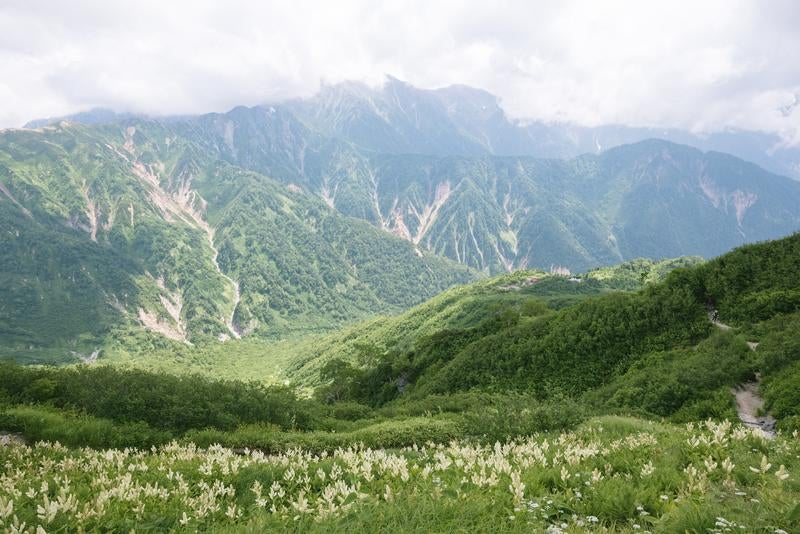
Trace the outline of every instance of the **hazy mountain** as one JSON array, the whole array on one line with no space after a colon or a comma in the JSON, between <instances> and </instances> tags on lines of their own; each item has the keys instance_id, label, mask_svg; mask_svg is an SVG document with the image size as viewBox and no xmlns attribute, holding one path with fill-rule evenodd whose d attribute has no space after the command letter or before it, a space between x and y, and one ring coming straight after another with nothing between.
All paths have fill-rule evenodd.
<instances>
[{"instance_id":1,"label":"hazy mountain","mask_svg":"<svg viewBox=\"0 0 800 534\"><path fill-rule=\"evenodd\" d=\"M421 251L431 251L485 272L559 265L578 271L643 256L715 255L746 242L784 236L800 227L800 183L771 173L734 157L658 140L651 140L565 160L543 159L524 156L405 154L377 152L315 130L286 107L254 107L178 121L170 126L214 157L262 173L317 196L345 215L359 218L412 242ZM404 135L389 132L390 137L400 139Z\"/></svg>"},{"instance_id":2,"label":"hazy mountain","mask_svg":"<svg viewBox=\"0 0 800 534\"><path fill-rule=\"evenodd\" d=\"M774 134L753 131L729 130L705 134L676 129L631 127L613 124L589 127L566 123L548 123L513 119L507 116L496 96L486 91L462 85L454 85L434 90L420 89L388 75L385 83L377 89L356 81L323 86L314 97L270 104L263 109L289 113L314 132L364 149L383 153L476 156L485 155L530 156L542 158L569 158L588 153L597 154L614 147L653 138L689 145L705 151L725 152L754 163L774 173L800 179L800 147L787 147L780 137ZM30 121L25 127L32 128L67 120L89 124L97 124L132 118L137 115L97 108L74 115ZM187 117L172 117L164 120L183 120ZM217 118L228 114L210 114ZM241 112L248 108L236 108Z\"/></svg>"},{"instance_id":3,"label":"hazy mountain","mask_svg":"<svg viewBox=\"0 0 800 534\"><path fill-rule=\"evenodd\" d=\"M144 118L144 116L136 114L124 112L120 113L110 109L104 108L94 108L89 110L80 112L70 115L32 120L25 124L23 128L30 129L41 128L45 126L52 125L65 121L76 122L88 125L109 123L118 120L128 119L137 117Z\"/></svg>"},{"instance_id":4,"label":"hazy mountain","mask_svg":"<svg viewBox=\"0 0 800 534\"><path fill-rule=\"evenodd\" d=\"M6 130L0 134L0 235L3 248L0 329L4 343L18 347L70 343L83 348L99 337L140 325L179 340L200 340L252 333L271 336L328 328L362 317L406 308L454 284L485 274L524 268L565 267L577 271L640 257L712 256L744 243L783 236L800 228L800 183L734 157L653 139L567 159L542 159L529 154L569 154L589 138L541 125L523 126L508 119L491 94L461 86L426 92L392 79L379 91L354 83L326 87L316 98L273 106L239 107L229 112L155 120L109 116L90 125L67 122L31 130Z\"/></svg>"},{"instance_id":5,"label":"hazy mountain","mask_svg":"<svg viewBox=\"0 0 800 534\"><path fill-rule=\"evenodd\" d=\"M734 130L705 134L698 134L678 129L640 128L617 125L585 127L567 123L549 123L515 120L506 116L497 97L485 91L461 85L456 85L434 90L419 89L389 76L382 87L373 88L355 81L324 87L312 98L287 102L286 106L307 125L329 136L345 140L367 149L381 152L447 155L486 155L532 156L544 158L568 158L587 153L598 153L616 146L656 138L689 145L704 150L726 152L755 163L775 173L800 179L800 147L787 147L777 135L759 132Z\"/></svg>"}]
</instances>

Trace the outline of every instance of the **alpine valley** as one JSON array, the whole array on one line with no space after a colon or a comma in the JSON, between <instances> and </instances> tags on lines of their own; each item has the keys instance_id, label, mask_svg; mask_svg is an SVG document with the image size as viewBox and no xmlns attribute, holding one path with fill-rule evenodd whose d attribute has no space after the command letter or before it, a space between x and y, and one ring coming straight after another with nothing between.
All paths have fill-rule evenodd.
<instances>
[{"instance_id":1,"label":"alpine valley","mask_svg":"<svg viewBox=\"0 0 800 534\"><path fill-rule=\"evenodd\" d=\"M686 132L526 123L508 119L491 94L461 86L422 91L390 77L380 89L353 82L323 87L315 97L203 115L154 118L97 110L0 131L0 528L10 532L550 532L800 532L800 187L797 151L760 132L726 132L702 137Z\"/></svg>"},{"instance_id":2,"label":"alpine valley","mask_svg":"<svg viewBox=\"0 0 800 534\"><path fill-rule=\"evenodd\" d=\"M449 287L484 276L531 268L577 272L641 257L714 256L743 243L784 236L800 228L800 182L773 174L733 156L650 138L597 153L553 160L582 146L567 146L563 126L526 126L507 119L492 94L461 86L422 91L391 77L377 90L354 82L325 87L313 98L192 117L145 118L99 111L30 124L35 127L0 132L0 213L3 254L0 269L0 343L20 359L87 358L113 334L130 336L143 329L187 343L254 335L272 338L326 330L378 314L397 313Z\"/></svg>"}]
</instances>

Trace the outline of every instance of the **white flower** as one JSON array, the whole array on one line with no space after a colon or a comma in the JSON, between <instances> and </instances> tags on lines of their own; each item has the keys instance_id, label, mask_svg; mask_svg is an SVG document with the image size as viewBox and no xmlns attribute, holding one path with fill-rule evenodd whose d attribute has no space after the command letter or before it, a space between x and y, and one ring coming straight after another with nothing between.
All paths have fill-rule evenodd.
<instances>
[{"instance_id":1,"label":"white flower","mask_svg":"<svg viewBox=\"0 0 800 534\"><path fill-rule=\"evenodd\" d=\"M566 467L567 466L562 466L560 473L560 476L561 480L565 482L571 478L571 475L569 471Z\"/></svg>"},{"instance_id":2,"label":"white flower","mask_svg":"<svg viewBox=\"0 0 800 534\"><path fill-rule=\"evenodd\" d=\"M641 476L644 477L650 476L654 471L655 469L651 461L649 461L641 467Z\"/></svg>"},{"instance_id":3,"label":"white flower","mask_svg":"<svg viewBox=\"0 0 800 534\"><path fill-rule=\"evenodd\" d=\"M596 482L595 483L599 481L603 478L603 474L596 468L591 472L592 482Z\"/></svg>"},{"instance_id":4,"label":"white flower","mask_svg":"<svg viewBox=\"0 0 800 534\"><path fill-rule=\"evenodd\" d=\"M14 504L12 499L7 500L0 496L0 520L4 520L10 517L13 511Z\"/></svg>"},{"instance_id":5,"label":"white flower","mask_svg":"<svg viewBox=\"0 0 800 534\"><path fill-rule=\"evenodd\" d=\"M769 463L766 457L762 455L761 463L759 469L751 466L750 470L755 473L767 473L771 467L771 463Z\"/></svg>"},{"instance_id":6,"label":"white flower","mask_svg":"<svg viewBox=\"0 0 800 534\"><path fill-rule=\"evenodd\" d=\"M706 469L709 473L715 470L718 466L717 462L713 460L713 458L709 456L704 460L704 464L706 468Z\"/></svg>"},{"instance_id":7,"label":"white flower","mask_svg":"<svg viewBox=\"0 0 800 534\"><path fill-rule=\"evenodd\" d=\"M511 484L509 485L509 489L513 496L515 504L520 504L524 498L524 494L525 484L521 480L518 472L511 472Z\"/></svg>"},{"instance_id":8,"label":"white flower","mask_svg":"<svg viewBox=\"0 0 800 534\"><path fill-rule=\"evenodd\" d=\"M722 461L721 465L724 470L729 474L730 474L735 466L729 457L727 457Z\"/></svg>"},{"instance_id":9,"label":"white flower","mask_svg":"<svg viewBox=\"0 0 800 534\"><path fill-rule=\"evenodd\" d=\"M59 508L58 503L54 501L51 502L46 494L45 494L43 498L43 504L37 506L37 515L38 519L45 522L46 525L53 521L58 512Z\"/></svg>"},{"instance_id":10,"label":"white flower","mask_svg":"<svg viewBox=\"0 0 800 534\"><path fill-rule=\"evenodd\" d=\"M775 476L780 480L784 480L788 478L789 477L789 473L788 472L783 464L781 464L779 468L775 473Z\"/></svg>"}]
</instances>

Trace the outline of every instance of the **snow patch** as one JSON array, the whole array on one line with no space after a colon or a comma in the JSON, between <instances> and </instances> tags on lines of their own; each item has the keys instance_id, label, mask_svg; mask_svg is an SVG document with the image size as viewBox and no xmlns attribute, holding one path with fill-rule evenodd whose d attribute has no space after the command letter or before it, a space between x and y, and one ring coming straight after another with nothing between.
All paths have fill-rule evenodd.
<instances>
[{"instance_id":1,"label":"snow patch","mask_svg":"<svg viewBox=\"0 0 800 534\"><path fill-rule=\"evenodd\" d=\"M237 156L237 151L235 147L234 142L235 124L230 119L224 123L223 138L225 143L228 148L234 157L235 159Z\"/></svg>"},{"instance_id":2,"label":"snow patch","mask_svg":"<svg viewBox=\"0 0 800 534\"><path fill-rule=\"evenodd\" d=\"M135 150L135 144L133 138L136 132L136 128L133 126L131 126L126 129L124 136L125 140L123 144L123 148L129 153L133 154Z\"/></svg>"},{"instance_id":3,"label":"snow patch","mask_svg":"<svg viewBox=\"0 0 800 534\"><path fill-rule=\"evenodd\" d=\"M90 365L96 362L101 352L101 349L96 349L88 355L78 352L74 351L70 351L71 355L78 357L81 361L83 363Z\"/></svg>"},{"instance_id":4,"label":"snow patch","mask_svg":"<svg viewBox=\"0 0 800 534\"><path fill-rule=\"evenodd\" d=\"M700 187L704 194L711 202L714 208L719 208L720 204L724 197L724 194L718 190L714 184L706 174L700 177Z\"/></svg>"},{"instance_id":5,"label":"snow patch","mask_svg":"<svg viewBox=\"0 0 800 534\"><path fill-rule=\"evenodd\" d=\"M98 216L99 215L98 210L94 202L89 195L89 189L84 181L81 191L83 197L86 203L86 209L85 213L89 222L88 231L90 235L90 239L94 242L97 242Z\"/></svg>"},{"instance_id":6,"label":"snow patch","mask_svg":"<svg viewBox=\"0 0 800 534\"><path fill-rule=\"evenodd\" d=\"M758 200L758 195L755 193L742 191L738 189L731 192L727 192L720 189L717 185L712 182L707 175L701 176L699 185L704 194L711 202L715 209L724 209L727 213L729 205L733 208L737 221L740 227L748 209L754 205Z\"/></svg>"},{"instance_id":7,"label":"snow patch","mask_svg":"<svg viewBox=\"0 0 800 534\"><path fill-rule=\"evenodd\" d=\"M326 178L323 183L321 191L322 198L329 207L335 208L335 198L338 188L338 184L331 192L329 185L327 178Z\"/></svg>"}]
</instances>

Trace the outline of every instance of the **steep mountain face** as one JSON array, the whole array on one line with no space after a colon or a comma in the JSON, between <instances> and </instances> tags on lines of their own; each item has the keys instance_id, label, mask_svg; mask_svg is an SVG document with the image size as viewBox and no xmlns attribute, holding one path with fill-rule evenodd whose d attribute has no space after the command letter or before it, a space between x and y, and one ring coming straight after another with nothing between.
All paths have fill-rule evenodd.
<instances>
[{"instance_id":1,"label":"steep mountain face","mask_svg":"<svg viewBox=\"0 0 800 534\"><path fill-rule=\"evenodd\" d=\"M358 82L345 82L335 85L326 85L312 98L275 103L262 108L271 113L285 112L317 134L367 151L394 154L410 154L477 156L491 155L565 159L585 154L599 154L608 149L649 139L659 139L692 146L704 151L724 152L754 163L771 172L800 180L800 147L787 145L778 135L761 132L731 129L717 132L699 134L684 130L625 126L612 124L590 127L567 123L549 123L511 119L505 114L497 97L483 90L461 85L455 85L433 90L421 89L389 76L383 86L375 88ZM87 124L103 124L137 117L128 113L118 113L105 109L94 109L68 116L30 121L25 127L34 128L67 120ZM231 113L206 115L206 120L217 120L247 113L247 108L238 108ZM188 119L184 117L167 117L168 121L174 122Z\"/></svg>"},{"instance_id":2,"label":"steep mountain face","mask_svg":"<svg viewBox=\"0 0 800 534\"><path fill-rule=\"evenodd\" d=\"M605 125L594 127L585 127L567 123L549 123L513 120L505 114L496 96L479 89L458 85L432 90L420 89L388 76L384 86L374 88L355 82L323 87L315 97L282 104L309 127L328 136L347 141L368 150L386 153L477 156L488 155L511 156L531 156L541 158L569 158L588 153L598 154L611 148L654 138L692 146L705 151L725 152L752 162L774 173L800 179L800 147L787 146L777 135L750 131L730 130L701 135L682 130Z\"/></svg>"},{"instance_id":3,"label":"steep mountain face","mask_svg":"<svg viewBox=\"0 0 800 534\"><path fill-rule=\"evenodd\" d=\"M0 238L3 246L0 327L3 338L18 348L38 344L40 325L47 324L51 343L88 341L118 327L140 325L177 340L223 339L252 333L271 336L329 328L361 317L404 309L445 288L476 276L528 268L584 270L640 257L713 256L743 243L784 236L800 228L800 183L727 155L654 139L568 159L541 159L529 154L568 155L586 139L557 128L510 122L492 95L460 85L426 92L392 79L379 91L355 83L326 87L316 98L192 117L175 117L158 120L93 113L81 118L94 124L63 123L34 130L5 130L0 135Z\"/></svg>"},{"instance_id":4,"label":"steep mountain face","mask_svg":"<svg viewBox=\"0 0 800 534\"><path fill-rule=\"evenodd\" d=\"M733 157L659 141L651 141L610 150L598 156L587 156L567 161L490 157L478 158L384 156L371 158L384 226L418 245L488 272L562 264L575 271L643 256L716 255L743 243L782 236L800 228L800 183L768 173Z\"/></svg>"},{"instance_id":5,"label":"steep mountain face","mask_svg":"<svg viewBox=\"0 0 800 534\"><path fill-rule=\"evenodd\" d=\"M466 135L451 118L450 109L436 92L422 91L391 77L380 90L374 90L360 83L348 82L338 85L324 87L314 99L289 102L285 106L304 123L330 137L346 140L367 150L389 153L456 154L471 155L489 152L479 139Z\"/></svg>"},{"instance_id":6,"label":"steep mountain face","mask_svg":"<svg viewBox=\"0 0 800 534\"><path fill-rule=\"evenodd\" d=\"M418 252L432 252L490 274L521 268L563 266L577 271L643 256L714 255L746 242L783 236L798 228L799 183L770 174L741 160L657 140L629 145L566 161L546 160L523 156L488 156L489 146L513 146L506 119L490 94L459 86L429 93L415 106L413 96L421 91L394 80L367 107L363 101L373 94L358 84L330 88L316 100L273 107L237 108L228 113L173 119L156 123L191 145L209 161L221 161L274 178L294 191L314 195L344 215L360 219L409 241ZM452 132L486 132L483 156L385 153L364 149L357 141L403 146L408 150L458 151ZM371 110L386 119L383 129L358 134L364 114ZM448 130L431 126L447 121L460 126ZM319 122L337 116L336 122Z\"/></svg>"},{"instance_id":7,"label":"steep mountain face","mask_svg":"<svg viewBox=\"0 0 800 534\"><path fill-rule=\"evenodd\" d=\"M669 255L677 251L690 255L715 256L744 243L764 240L790 234L800 228L797 206L798 196L798 182L771 174L756 166L728 155L714 152L703 153L695 149L662 141L651 140L610 150L597 157L588 156L574 160L574 191L591 209L601 213L613 230L612 238L623 257Z\"/></svg>"},{"instance_id":8,"label":"steep mountain face","mask_svg":"<svg viewBox=\"0 0 800 534\"><path fill-rule=\"evenodd\" d=\"M26 349L62 343L82 350L117 326L138 325L178 340L223 339L253 332L268 335L324 328L369 315L400 310L455 283L472 279L474 275L455 263L417 251L410 243L391 236L367 223L342 216L319 199L257 173L238 168L210 156L202 147L183 137L168 123L132 121L99 127L64 124L39 130L11 130L0 133L0 238L3 249L0 309L0 331L3 345Z\"/></svg>"},{"instance_id":9,"label":"steep mountain face","mask_svg":"<svg viewBox=\"0 0 800 534\"><path fill-rule=\"evenodd\" d=\"M800 183L771 174L736 158L653 140L564 161L517 157L375 153L313 130L284 108L238 108L229 113L210 115L176 123L175 128L215 157L270 176L319 197L343 214L365 220L412 243L418 250L433 252L489 274L528 267L564 266L576 271L642 256L655 257L686 255L712 256L746 242L783 236L800 227Z\"/></svg>"}]
</instances>

